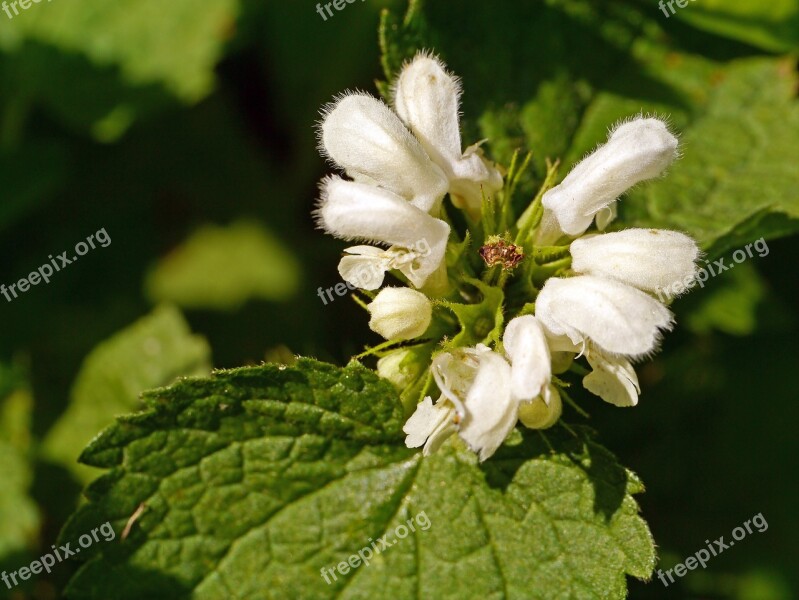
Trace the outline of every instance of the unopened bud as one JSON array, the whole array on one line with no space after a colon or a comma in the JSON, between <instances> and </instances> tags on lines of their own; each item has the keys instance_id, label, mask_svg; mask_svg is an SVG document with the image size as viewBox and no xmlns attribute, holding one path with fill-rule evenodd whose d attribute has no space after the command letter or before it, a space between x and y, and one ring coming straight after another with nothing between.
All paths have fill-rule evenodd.
<instances>
[{"instance_id":1,"label":"unopened bud","mask_svg":"<svg viewBox=\"0 0 799 600\"><path fill-rule=\"evenodd\" d=\"M562 412L562 403L558 392L553 386L549 386L549 401L548 405L540 395L530 402L520 402L518 414L520 421L527 427L533 429L545 429L550 427L555 424L560 417Z\"/></svg>"},{"instance_id":2,"label":"unopened bud","mask_svg":"<svg viewBox=\"0 0 799 600\"><path fill-rule=\"evenodd\" d=\"M430 324L432 316L432 305L429 299L422 293L409 288L393 288L389 287L382 290L368 306L371 317L368 327L388 340L405 340L414 338L423 334Z\"/></svg>"}]
</instances>

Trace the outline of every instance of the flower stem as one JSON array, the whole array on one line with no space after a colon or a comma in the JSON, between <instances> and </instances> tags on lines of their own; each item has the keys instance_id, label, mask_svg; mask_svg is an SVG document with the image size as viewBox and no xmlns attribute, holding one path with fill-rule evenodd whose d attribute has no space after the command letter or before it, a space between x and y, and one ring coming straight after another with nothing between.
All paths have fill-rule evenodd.
<instances>
[{"instance_id":1,"label":"flower stem","mask_svg":"<svg viewBox=\"0 0 799 600\"><path fill-rule=\"evenodd\" d=\"M552 187L556 178L560 162L558 159L552 164L547 158L547 173L543 182L536 196L528 207L517 221L518 231L515 243L522 244L529 236L533 229L537 226L540 221L543 211L541 203L544 193Z\"/></svg>"}]
</instances>

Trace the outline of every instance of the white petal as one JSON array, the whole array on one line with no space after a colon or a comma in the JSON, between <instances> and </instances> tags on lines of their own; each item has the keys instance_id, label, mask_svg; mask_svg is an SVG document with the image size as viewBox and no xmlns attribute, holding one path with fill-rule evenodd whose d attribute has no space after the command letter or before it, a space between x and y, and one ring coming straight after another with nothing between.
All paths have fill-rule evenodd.
<instances>
[{"instance_id":1,"label":"white petal","mask_svg":"<svg viewBox=\"0 0 799 600\"><path fill-rule=\"evenodd\" d=\"M361 256L365 258L372 258L374 259L383 257L385 254L385 249L367 245L357 245L343 249L345 253L353 255Z\"/></svg>"},{"instance_id":2,"label":"white petal","mask_svg":"<svg viewBox=\"0 0 799 600\"><path fill-rule=\"evenodd\" d=\"M506 327L503 339L503 346L510 360L512 368L512 388L514 398L518 401L528 401L540 395L551 379L551 358L543 328L534 315L525 315L511 320Z\"/></svg>"},{"instance_id":3,"label":"white petal","mask_svg":"<svg viewBox=\"0 0 799 600\"><path fill-rule=\"evenodd\" d=\"M418 248L423 240L430 253L418 259L418 266L409 277L414 286L421 287L429 275L436 271L444 258L450 228L444 221L434 218L388 191L368 185L345 181L336 177L325 179L322 185L322 198L317 213L320 223L329 233L345 239L364 239L391 244L406 249Z\"/></svg>"},{"instance_id":4,"label":"white petal","mask_svg":"<svg viewBox=\"0 0 799 600\"><path fill-rule=\"evenodd\" d=\"M550 385L548 389L549 402L545 402L541 397L536 398L531 401L521 402L518 410L519 420L527 427L533 429L545 429L555 424L562 414L562 402L560 396L555 387Z\"/></svg>"},{"instance_id":5,"label":"white petal","mask_svg":"<svg viewBox=\"0 0 799 600\"><path fill-rule=\"evenodd\" d=\"M459 102L461 91L459 80L447 72L440 59L420 53L404 67L399 77L395 91L395 106L398 114L417 137L432 160L443 169L450 183L450 193L462 200L468 205L479 209L482 200L481 185L487 196L502 187L502 178L498 171L484 159L477 145L471 147L463 153L459 125Z\"/></svg>"},{"instance_id":6,"label":"white petal","mask_svg":"<svg viewBox=\"0 0 799 600\"><path fill-rule=\"evenodd\" d=\"M650 292L668 288L677 282L691 283L696 271L695 263L699 255L699 249L695 241L686 235L675 231L651 229L627 229L622 231L586 237L575 240L571 245L572 267L576 272L609 277Z\"/></svg>"},{"instance_id":7,"label":"white petal","mask_svg":"<svg viewBox=\"0 0 799 600\"><path fill-rule=\"evenodd\" d=\"M585 345L576 345L565 335L556 336L545 327L544 329L547 336L547 341L551 356L552 374L560 374L565 372L569 369L576 357L575 355L581 355Z\"/></svg>"},{"instance_id":8,"label":"white petal","mask_svg":"<svg viewBox=\"0 0 799 600\"><path fill-rule=\"evenodd\" d=\"M555 245L558 240L564 236L554 212L549 209L544 208L541 220L537 228L534 240L535 246L544 246Z\"/></svg>"},{"instance_id":9,"label":"white petal","mask_svg":"<svg viewBox=\"0 0 799 600\"><path fill-rule=\"evenodd\" d=\"M638 118L619 125L613 130L606 144L602 145L572 169L561 184L547 191L542 199L544 207L553 211L562 230L572 236L581 234L588 228L597 212L608 206L629 188L642 181L659 176L676 157L678 141L669 131L661 120L650 118Z\"/></svg>"},{"instance_id":10,"label":"white petal","mask_svg":"<svg viewBox=\"0 0 799 600\"><path fill-rule=\"evenodd\" d=\"M451 404L440 401L434 405L429 395L417 406L416 410L403 427L403 431L407 434L405 442L407 447L412 448L418 447L424 444L424 455L428 455L433 452L451 435L457 430L452 423L454 412Z\"/></svg>"},{"instance_id":11,"label":"white petal","mask_svg":"<svg viewBox=\"0 0 799 600\"><path fill-rule=\"evenodd\" d=\"M426 331L432 319L432 305L429 299L422 293L409 288L397 287L389 287L380 291L374 299L366 306L371 316L369 323L371 329L388 340L406 340L418 337Z\"/></svg>"},{"instance_id":12,"label":"white petal","mask_svg":"<svg viewBox=\"0 0 799 600\"><path fill-rule=\"evenodd\" d=\"M388 261L384 257L385 251L379 248L368 246L356 246L345 249L344 252L350 254L341 258L338 267L338 271L343 280L361 289L372 290L377 289L382 285L386 272L389 268Z\"/></svg>"},{"instance_id":13,"label":"white petal","mask_svg":"<svg viewBox=\"0 0 799 600\"><path fill-rule=\"evenodd\" d=\"M450 194L455 205L468 211L475 220L479 219L484 194L487 198L502 188L503 182L501 174L494 165L483 156L482 150L473 146L466 150L462 159L452 164L452 172L449 176L450 182Z\"/></svg>"},{"instance_id":14,"label":"white petal","mask_svg":"<svg viewBox=\"0 0 799 600\"><path fill-rule=\"evenodd\" d=\"M536 316L549 331L556 335L567 335L574 344L583 344L588 337L606 352L634 357L643 355L653 350L658 342L661 329L668 329L672 323L672 315L665 306L642 291L610 279L584 275L565 279L549 278L536 299Z\"/></svg>"},{"instance_id":15,"label":"white petal","mask_svg":"<svg viewBox=\"0 0 799 600\"><path fill-rule=\"evenodd\" d=\"M597 212L595 217L597 229L600 231L604 231L618 216L618 202L615 201Z\"/></svg>"},{"instance_id":16,"label":"white petal","mask_svg":"<svg viewBox=\"0 0 799 600\"><path fill-rule=\"evenodd\" d=\"M512 399L510 366L504 358L495 352L486 349L473 351L478 353L480 363L473 383L465 400L466 416L460 426L459 436L478 454L481 462L491 456L504 441L517 422L517 403Z\"/></svg>"},{"instance_id":17,"label":"white petal","mask_svg":"<svg viewBox=\"0 0 799 600\"><path fill-rule=\"evenodd\" d=\"M417 137L430 157L441 166L449 166L460 159L462 155L461 137L459 127L459 102L461 91L460 82L445 70L444 66L438 58L419 53L412 61L404 66L397 81L394 97L395 107L399 116Z\"/></svg>"},{"instance_id":18,"label":"white petal","mask_svg":"<svg viewBox=\"0 0 799 600\"><path fill-rule=\"evenodd\" d=\"M611 404L621 407L636 406L640 388L636 373L629 361L622 357L607 355L597 351L589 351L586 356L593 369L594 370L583 379L583 384L586 389Z\"/></svg>"},{"instance_id":19,"label":"white petal","mask_svg":"<svg viewBox=\"0 0 799 600\"><path fill-rule=\"evenodd\" d=\"M437 212L440 202L447 190L447 182L439 167L432 162L418 141L408 130L398 117L385 104L367 94L351 94L341 98L327 111L320 128L322 150L354 179L365 178L369 182L377 182L383 187L405 198L426 212L431 211Z\"/></svg>"},{"instance_id":20,"label":"white petal","mask_svg":"<svg viewBox=\"0 0 799 600\"><path fill-rule=\"evenodd\" d=\"M443 397L453 404L460 420L464 418L466 414L464 402L479 366L479 361L461 349L456 357L453 353L443 352L435 356L431 363L431 372L434 378L435 382Z\"/></svg>"},{"instance_id":21,"label":"white petal","mask_svg":"<svg viewBox=\"0 0 799 600\"><path fill-rule=\"evenodd\" d=\"M482 344L478 344L475 348L467 348L439 354L433 360L431 370L443 398L455 407L460 436L479 457L481 461L491 456L507 437L517 421L517 402L512 398L510 366L503 357Z\"/></svg>"}]
</instances>

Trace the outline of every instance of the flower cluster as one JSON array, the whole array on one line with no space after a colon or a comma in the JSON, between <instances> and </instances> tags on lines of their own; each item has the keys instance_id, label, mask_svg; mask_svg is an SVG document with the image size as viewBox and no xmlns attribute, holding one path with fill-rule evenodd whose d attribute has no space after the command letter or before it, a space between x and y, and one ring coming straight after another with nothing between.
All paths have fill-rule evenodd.
<instances>
[{"instance_id":1,"label":"flower cluster","mask_svg":"<svg viewBox=\"0 0 799 600\"><path fill-rule=\"evenodd\" d=\"M616 201L633 185L660 176L677 156L678 140L659 119L638 117L614 127L605 143L576 165L557 187L546 184L519 219L509 218L513 186L504 183L501 171L474 145L462 151L459 122L460 84L436 57L421 53L403 67L393 91L393 108L364 93L347 93L325 108L319 129L322 152L347 175L324 178L317 216L321 228L338 237L375 243L346 248L338 273L369 297L370 327L388 341L364 354L378 354L378 372L397 386L408 412L406 445L431 453L454 433L484 461L501 446L518 422L534 430L550 427L560 419L565 392L560 378L578 370L573 361L584 357L591 369L581 382L588 391L617 406L637 405L640 388L632 363L656 350L662 333L674 324L670 310L653 296L655 291L695 275L699 250L692 238L675 231L635 229L603 233L616 216ZM452 207L462 210L468 231L458 232L443 202L448 193ZM407 287L381 287L389 270ZM416 251L419 239L426 240L426 253ZM512 164L505 180L517 178Z\"/></svg>"},{"instance_id":2,"label":"flower cluster","mask_svg":"<svg viewBox=\"0 0 799 600\"><path fill-rule=\"evenodd\" d=\"M343 279L368 290L380 288L386 271L396 269L403 273L414 287L420 288L428 284L434 293L442 289L441 282L446 280L443 263L450 227L440 216L442 200L448 192L453 202L479 214L483 194L500 190L502 177L475 146L462 151L458 116L460 84L436 58L422 54L405 67L395 87L394 112L382 102L365 93L346 93L325 109L319 132L321 152L350 177L351 181L335 176L327 178L321 184L321 201L316 213L321 227L329 233L348 240L356 239L389 244L388 250L372 246L349 247L338 267ZM429 255L422 257L412 249L418 239L425 239L430 247ZM378 274L364 284L361 274L367 269Z\"/></svg>"}]
</instances>

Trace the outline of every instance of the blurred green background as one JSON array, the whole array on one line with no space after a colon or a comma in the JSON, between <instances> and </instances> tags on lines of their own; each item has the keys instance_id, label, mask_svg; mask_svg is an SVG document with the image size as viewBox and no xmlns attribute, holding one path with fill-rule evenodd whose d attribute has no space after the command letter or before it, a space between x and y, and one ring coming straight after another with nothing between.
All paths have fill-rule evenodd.
<instances>
[{"instance_id":1,"label":"blurred green background","mask_svg":"<svg viewBox=\"0 0 799 600\"><path fill-rule=\"evenodd\" d=\"M329 169L317 153L314 126L320 106L345 89L375 90L375 80L384 79L377 32L382 7L404 12L405 2L356 1L324 22L311 1L119 0L108 6L97 0L55 0L0 21L0 283L10 285L103 227L111 240L10 302L0 296L0 570L15 570L48 549L93 474L74 465L81 448L116 414L135 409L140 390L169 383L177 376L300 354L342 364L365 344L378 342L361 310L346 297L324 306L316 291L339 282L336 266L343 244L316 230L311 216L318 181ZM658 580L631 583L631 598L799 598L797 494L797 369L799 362L796 259L799 246L791 219L768 229L770 251L675 303L678 326L654 361L641 366L642 398L637 409L620 411L587 396L584 402L602 442L645 481L648 493L638 498L667 568L761 512L770 529L750 537L667 589ZM671 57L696 57L719 62L749 58L780 59L795 73L799 15L794 1L775 2L763 18L742 19L751 3L732 2L726 19L713 12L717 2L696 2L666 20L653 2L531 2L524 9L507 2L429 2L430 39L465 82L466 142L497 131L493 152L501 161L512 148L539 142L555 155L577 155L599 140L569 122L590 112L607 127L604 111L585 99L600 89L623 97L631 112L667 101L671 93L659 80L601 74L623 62L637 35L659 40ZM14 590L13 598L56 598L72 567L62 564L52 575L39 577ZM541 99L516 124L513 99L527 92ZM799 151L789 141L783 167L795 182ZM691 121L691 105L673 115L678 127ZM720 257L739 247L728 240L710 253ZM580 81L564 95L560 81ZM646 221L632 206L625 216ZM485 102L496 110L478 118ZM705 93L697 77L692 92Z\"/></svg>"}]
</instances>

